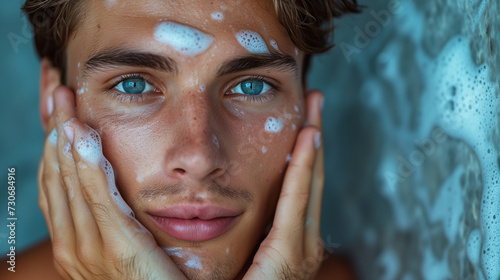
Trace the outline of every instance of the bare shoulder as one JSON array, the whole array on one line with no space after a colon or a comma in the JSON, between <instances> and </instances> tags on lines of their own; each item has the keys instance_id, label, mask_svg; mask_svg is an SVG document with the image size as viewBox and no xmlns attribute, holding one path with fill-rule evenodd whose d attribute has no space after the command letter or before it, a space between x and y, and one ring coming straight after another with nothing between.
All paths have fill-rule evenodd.
<instances>
[{"instance_id":1,"label":"bare shoulder","mask_svg":"<svg viewBox=\"0 0 500 280\"><path fill-rule=\"evenodd\" d=\"M317 275L315 280L353 280L357 279L354 269L352 265L347 258L332 255L327 259L323 262Z\"/></svg>"},{"instance_id":2,"label":"bare shoulder","mask_svg":"<svg viewBox=\"0 0 500 280\"><path fill-rule=\"evenodd\" d=\"M3 268L0 272L0 279L10 279L8 280L26 279L55 280L62 279L58 274L54 266L53 260L52 249L50 240L45 240L32 248L16 256L16 261L15 272L8 271L6 266L7 264L6 260L2 260Z\"/></svg>"}]
</instances>

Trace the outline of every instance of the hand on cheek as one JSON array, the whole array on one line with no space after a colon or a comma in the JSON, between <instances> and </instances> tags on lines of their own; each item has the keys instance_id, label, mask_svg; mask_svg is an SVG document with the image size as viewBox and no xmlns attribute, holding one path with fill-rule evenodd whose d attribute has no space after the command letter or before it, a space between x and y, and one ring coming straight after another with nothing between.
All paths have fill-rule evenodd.
<instances>
[{"instance_id":1,"label":"hand on cheek","mask_svg":"<svg viewBox=\"0 0 500 280\"><path fill-rule=\"evenodd\" d=\"M55 265L60 275L66 279L124 279L130 277L144 279L165 279L166 275L175 279L186 278L164 251L156 243L153 237L133 216L132 210L121 197L115 185L113 170L109 162L103 155L101 141L98 132L76 119L74 93L66 87L58 87L54 94L54 111L49 119L44 154L39 170L39 184L40 192L39 203L48 225L52 241Z\"/></svg>"},{"instance_id":2,"label":"hand on cheek","mask_svg":"<svg viewBox=\"0 0 500 280\"><path fill-rule=\"evenodd\" d=\"M324 182L323 157L323 149L321 143L321 113L323 94L318 91L310 91L306 98L307 108L307 126L300 131L293 151L292 157L286 172L271 230L266 238L261 244L244 279L314 279L321 263L324 259L324 249L322 245L320 230L321 201Z\"/></svg>"}]
</instances>

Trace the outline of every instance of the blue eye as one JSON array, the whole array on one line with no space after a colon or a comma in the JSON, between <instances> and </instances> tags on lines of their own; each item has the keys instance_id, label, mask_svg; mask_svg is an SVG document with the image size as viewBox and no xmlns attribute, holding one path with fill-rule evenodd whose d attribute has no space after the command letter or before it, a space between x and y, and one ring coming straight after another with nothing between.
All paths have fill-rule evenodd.
<instances>
[{"instance_id":1,"label":"blue eye","mask_svg":"<svg viewBox=\"0 0 500 280\"><path fill-rule=\"evenodd\" d=\"M271 86L267 83L263 81L256 79L249 79L241 82L233 88L231 90L232 93L235 93L249 95L260 95L267 92L271 89Z\"/></svg>"},{"instance_id":2,"label":"blue eye","mask_svg":"<svg viewBox=\"0 0 500 280\"><path fill-rule=\"evenodd\" d=\"M140 94L154 90L153 86L152 86L146 81L142 78L127 78L129 79L125 79L118 84L115 88L116 89L124 93L131 94Z\"/></svg>"}]
</instances>

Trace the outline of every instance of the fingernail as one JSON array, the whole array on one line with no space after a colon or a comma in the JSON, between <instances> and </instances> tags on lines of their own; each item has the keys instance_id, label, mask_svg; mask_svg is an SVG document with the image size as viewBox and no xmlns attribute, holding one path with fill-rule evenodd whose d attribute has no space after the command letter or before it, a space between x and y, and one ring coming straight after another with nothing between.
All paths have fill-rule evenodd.
<instances>
[{"instance_id":1,"label":"fingernail","mask_svg":"<svg viewBox=\"0 0 500 280\"><path fill-rule=\"evenodd\" d=\"M51 94L47 99L47 105L48 113L49 117L51 115L53 111L54 103L53 97Z\"/></svg>"},{"instance_id":2,"label":"fingernail","mask_svg":"<svg viewBox=\"0 0 500 280\"><path fill-rule=\"evenodd\" d=\"M320 110L323 111L324 103L324 97L321 97L320 102Z\"/></svg>"},{"instance_id":3,"label":"fingernail","mask_svg":"<svg viewBox=\"0 0 500 280\"><path fill-rule=\"evenodd\" d=\"M316 132L314 136L315 149L316 148L317 149L320 147L321 143L321 134L320 132Z\"/></svg>"},{"instance_id":4,"label":"fingernail","mask_svg":"<svg viewBox=\"0 0 500 280\"><path fill-rule=\"evenodd\" d=\"M71 144L73 143L74 135L74 128L68 125L66 121L63 125L64 132L68 140Z\"/></svg>"}]
</instances>

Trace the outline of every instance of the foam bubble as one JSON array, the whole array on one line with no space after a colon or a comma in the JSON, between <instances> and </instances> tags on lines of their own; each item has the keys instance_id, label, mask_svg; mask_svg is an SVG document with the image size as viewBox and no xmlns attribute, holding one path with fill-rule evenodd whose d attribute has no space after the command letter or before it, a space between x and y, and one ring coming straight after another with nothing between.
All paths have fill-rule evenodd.
<instances>
[{"instance_id":1,"label":"foam bubble","mask_svg":"<svg viewBox=\"0 0 500 280\"><path fill-rule=\"evenodd\" d=\"M73 160L73 156L71 152L71 145L68 141L63 148L63 153L64 155L72 160Z\"/></svg>"},{"instance_id":2,"label":"foam bubble","mask_svg":"<svg viewBox=\"0 0 500 280\"><path fill-rule=\"evenodd\" d=\"M212 139L213 143L217 146L218 149L220 146L218 139L215 134L212 134Z\"/></svg>"},{"instance_id":3,"label":"foam bubble","mask_svg":"<svg viewBox=\"0 0 500 280\"><path fill-rule=\"evenodd\" d=\"M470 261L476 268L479 268L480 253L481 247L481 240L482 240L480 231L478 229L474 229L469 235L468 241L467 244L467 254ZM475 270L479 272L479 269Z\"/></svg>"},{"instance_id":4,"label":"foam bubble","mask_svg":"<svg viewBox=\"0 0 500 280\"><path fill-rule=\"evenodd\" d=\"M82 94L85 92L88 92L88 82L83 82L81 87L77 90L77 94L81 95Z\"/></svg>"},{"instance_id":5,"label":"foam bubble","mask_svg":"<svg viewBox=\"0 0 500 280\"><path fill-rule=\"evenodd\" d=\"M276 133L281 131L283 127L283 120L280 118L276 119L272 117L269 117L266 122L265 125L265 129L267 132L271 132Z\"/></svg>"},{"instance_id":6,"label":"foam bubble","mask_svg":"<svg viewBox=\"0 0 500 280\"><path fill-rule=\"evenodd\" d=\"M79 137L75 139L74 144L75 149L83 160L84 160L88 163L100 166L105 173L108 185L109 192L114 202L125 215L132 217L134 217L134 213L129 206L124 200L116 187L113 168L108 160L104 156L102 152L102 143L99 134L93 129L87 125L87 134Z\"/></svg>"},{"instance_id":7,"label":"foam bubble","mask_svg":"<svg viewBox=\"0 0 500 280\"><path fill-rule=\"evenodd\" d=\"M277 43L274 39L270 39L270 44L276 51L280 52L279 48L278 47Z\"/></svg>"},{"instance_id":8,"label":"foam bubble","mask_svg":"<svg viewBox=\"0 0 500 280\"><path fill-rule=\"evenodd\" d=\"M188 267L199 270L202 270L203 268L200 257L194 254L187 251L180 247L166 247L162 249L170 256L175 256L180 258L187 259L185 263L184 264Z\"/></svg>"},{"instance_id":9,"label":"foam bubble","mask_svg":"<svg viewBox=\"0 0 500 280\"><path fill-rule=\"evenodd\" d=\"M140 183L142 183L144 180L142 176L138 175L136 177L136 181Z\"/></svg>"},{"instance_id":10,"label":"foam bubble","mask_svg":"<svg viewBox=\"0 0 500 280\"><path fill-rule=\"evenodd\" d=\"M77 151L81 158L90 163L97 165L100 163L103 156L101 142L100 137L95 130L87 126L89 132L87 135L83 135L78 138L74 141L75 150Z\"/></svg>"},{"instance_id":11,"label":"foam bubble","mask_svg":"<svg viewBox=\"0 0 500 280\"><path fill-rule=\"evenodd\" d=\"M130 207L125 201L117 188L115 183L114 172L112 167L108 160L103 157L102 158L101 167L104 171L105 172L108 184L108 189L111 196L116 205L118 206L122 213L123 213L128 216L133 218L134 217L134 213Z\"/></svg>"},{"instance_id":12,"label":"foam bubble","mask_svg":"<svg viewBox=\"0 0 500 280\"><path fill-rule=\"evenodd\" d=\"M177 23L168 21L166 22L161 22L156 26L154 34L156 40L168 45L181 54L189 56L195 56L203 52L209 48L213 41L213 37L197 29Z\"/></svg>"},{"instance_id":13,"label":"foam bubble","mask_svg":"<svg viewBox=\"0 0 500 280\"><path fill-rule=\"evenodd\" d=\"M236 34L236 38L241 45L250 52L253 53L269 53L269 51L265 42L259 34L253 31L247 30L243 30L237 33Z\"/></svg>"},{"instance_id":14,"label":"foam bubble","mask_svg":"<svg viewBox=\"0 0 500 280\"><path fill-rule=\"evenodd\" d=\"M184 264L188 267L199 270L202 270L203 268L202 264L201 263L200 257L195 255L191 254L188 259Z\"/></svg>"},{"instance_id":15,"label":"foam bubble","mask_svg":"<svg viewBox=\"0 0 500 280\"><path fill-rule=\"evenodd\" d=\"M484 186L483 185L482 202L480 212L480 222L482 226L482 247L484 251L481 258L482 266L484 270L485 277L489 279L498 279L500 275L500 265L498 253L500 249L500 223L494 221L500 207L500 188L498 188L498 182L500 175L495 146L491 140L491 135L499 124L495 114L498 110L499 100L495 93L497 86L489 80L489 69L486 64L477 66L471 58L469 42L468 38L460 36L449 41L440 54L430 65L428 81L429 85L422 99L422 108L426 108L426 114L422 114L422 130L426 130L436 123L448 134L467 143L476 153L480 163ZM491 248L485 251L484 248Z\"/></svg>"},{"instance_id":16,"label":"foam bubble","mask_svg":"<svg viewBox=\"0 0 500 280\"><path fill-rule=\"evenodd\" d=\"M178 247L163 247L165 248L161 248L168 254L166 255L172 256L182 257L181 258L184 256L184 251L183 253L182 248Z\"/></svg>"},{"instance_id":17,"label":"foam bubble","mask_svg":"<svg viewBox=\"0 0 500 280\"><path fill-rule=\"evenodd\" d=\"M200 93L204 91L205 91L206 87L207 86L203 83L201 83L201 85L199 87L198 92L200 92Z\"/></svg>"},{"instance_id":18,"label":"foam bubble","mask_svg":"<svg viewBox=\"0 0 500 280\"><path fill-rule=\"evenodd\" d=\"M211 15L212 19L218 21L222 21L224 18L224 14L221 12L213 12Z\"/></svg>"}]
</instances>

